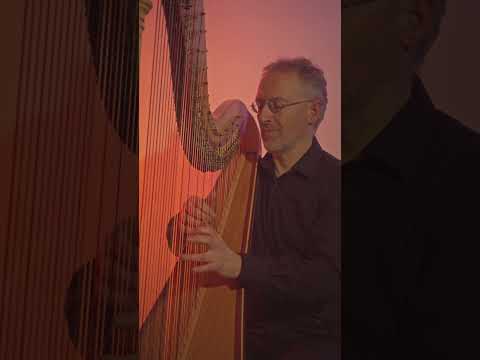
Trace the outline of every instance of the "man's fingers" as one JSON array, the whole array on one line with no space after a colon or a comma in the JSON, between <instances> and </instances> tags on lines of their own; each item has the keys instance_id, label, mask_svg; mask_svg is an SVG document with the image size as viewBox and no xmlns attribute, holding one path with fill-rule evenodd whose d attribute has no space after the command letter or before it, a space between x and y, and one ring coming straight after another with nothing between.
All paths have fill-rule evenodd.
<instances>
[{"instance_id":1,"label":"man's fingers","mask_svg":"<svg viewBox=\"0 0 480 360\"><path fill-rule=\"evenodd\" d=\"M215 219L216 215L212 208L209 206L205 200L194 200L189 201L186 207L186 212L197 219L206 222L211 222Z\"/></svg>"},{"instance_id":2,"label":"man's fingers","mask_svg":"<svg viewBox=\"0 0 480 360\"><path fill-rule=\"evenodd\" d=\"M201 225L203 226L196 227L194 233L199 236L207 236L211 238L216 238L217 234L215 230L212 226L208 225Z\"/></svg>"},{"instance_id":3,"label":"man's fingers","mask_svg":"<svg viewBox=\"0 0 480 360\"><path fill-rule=\"evenodd\" d=\"M198 227L203 224L202 220L200 219L198 219L188 214L186 214L184 221L184 225L188 227Z\"/></svg>"},{"instance_id":4,"label":"man's fingers","mask_svg":"<svg viewBox=\"0 0 480 360\"><path fill-rule=\"evenodd\" d=\"M204 244L211 245L212 243L212 238L206 234L200 234L196 231L199 229L197 229L193 231L195 231L195 235L189 235L186 240L187 240L187 242Z\"/></svg>"},{"instance_id":5,"label":"man's fingers","mask_svg":"<svg viewBox=\"0 0 480 360\"><path fill-rule=\"evenodd\" d=\"M216 263L209 263L209 264L198 266L193 268L192 271L200 273L210 271L217 271L219 267L220 266Z\"/></svg>"},{"instance_id":6,"label":"man's fingers","mask_svg":"<svg viewBox=\"0 0 480 360\"><path fill-rule=\"evenodd\" d=\"M181 255L181 259L185 261L190 261L205 262L204 254L203 253L201 254L183 254Z\"/></svg>"},{"instance_id":7,"label":"man's fingers","mask_svg":"<svg viewBox=\"0 0 480 360\"><path fill-rule=\"evenodd\" d=\"M212 260L211 255L212 255L208 250L207 252L195 254L183 254L180 256L182 260L187 261L205 262L209 262Z\"/></svg>"},{"instance_id":8,"label":"man's fingers","mask_svg":"<svg viewBox=\"0 0 480 360\"><path fill-rule=\"evenodd\" d=\"M186 216L191 219L194 219L200 223L205 223L210 224L214 222L215 218L216 217L211 216L197 208L195 208L195 209L187 211L186 212Z\"/></svg>"},{"instance_id":9,"label":"man's fingers","mask_svg":"<svg viewBox=\"0 0 480 360\"><path fill-rule=\"evenodd\" d=\"M185 214L179 223L179 225L181 233L187 233L187 234L192 232L197 228L204 224L203 222L187 214Z\"/></svg>"},{"instance_id":10,"label":"man's fingers","mask_svg":"<svg viewBox=\"0 0 480 360\"><path fill-rule=\"evenodd\" d=\"M206 201L204 201L201 206L201 209L203 213L212 218L215 218L216 216L216 214L214 210L210 207Z\"/></svg>"}]
</instances>

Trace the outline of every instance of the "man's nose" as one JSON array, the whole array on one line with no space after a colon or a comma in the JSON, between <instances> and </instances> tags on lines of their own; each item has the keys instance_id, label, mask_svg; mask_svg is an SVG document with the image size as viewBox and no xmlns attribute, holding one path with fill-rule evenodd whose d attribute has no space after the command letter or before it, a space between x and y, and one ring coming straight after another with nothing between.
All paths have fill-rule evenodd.
<instances>
[{"instance_id":1,"label":"man's nose","mask_svg":"<svg viewBox=\"0 0 480 360\"><path fill-rule=\"evenodd\" d=\"M267 104L265 104L260 110L259 108L258 116L259 122L268 122L272 120L274 115Z\"/></svg>"}]
</instances>

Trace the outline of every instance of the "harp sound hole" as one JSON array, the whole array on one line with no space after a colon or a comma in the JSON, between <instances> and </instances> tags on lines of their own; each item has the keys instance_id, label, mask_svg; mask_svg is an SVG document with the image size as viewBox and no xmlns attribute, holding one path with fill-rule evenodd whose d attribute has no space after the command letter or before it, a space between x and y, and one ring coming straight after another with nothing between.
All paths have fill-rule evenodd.
<instances>
[{"instance_id":1,"label":"harp sound hole","mask_svg":"<svg viewBox=\"0 0 480 360\"><path fill-rule=\"evenodd\" d=\"M118 225L107 240L104 256L99 256L82 266L73 276L67 293L65 305L65 315L67 320L70 339L80 353L87 359L96 359L105 355L120 356L134 355L138 353L138 342L137 338L138 326L138 219L130 219Z\"/></svg>"},{"instance_id":2,"label":"harp sound hole","mask_svg":"<svg viewBox=\"0 0 480 360\"><path fill-rule=\"evenodd\" d=\"M111 122L122 142L134 153L138 154L138 21L138 0L84 0L85 4L92 58L105 109Z\"/></svg>"}]
</instances>

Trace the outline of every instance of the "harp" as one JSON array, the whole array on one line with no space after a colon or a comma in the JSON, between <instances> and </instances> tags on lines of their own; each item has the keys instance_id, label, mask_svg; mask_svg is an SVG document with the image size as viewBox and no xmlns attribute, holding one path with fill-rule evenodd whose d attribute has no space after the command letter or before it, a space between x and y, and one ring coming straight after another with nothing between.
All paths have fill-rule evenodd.
<instances>
[{"instance_id":1,"label":"harp","mask_svg":"<svg viewBox=\"0 0 480 360\"><path fill-rule=\"evenodd\" d=\"M35 1L19 0L6 3L1 15L3 45L7 50L2 68L2 137L0 154L3 171L0 181L0 229L1 243L0 264L1 281L0 359L94 359L127 358L138 353L138 275L138 258L138 103L138 2L134 0L55 0Z\"/></svg>"},{"instance_id":2,"label":"harp","mask_svg":"<svg viewBox=\"0 0 480 360\"><path fill-rule=\"evenodd\" d=\"M185 248L176 215L188 197L194 195L205 198L217 214L215 228L234 251L241 252L247 249L252 212L257 160L260 146L258 129L249 112L236 101L226 101L211 113L208 92L205 17L203 0L158 0L145 7L146 24L142 39L142 59L140 81L140 285L140 358L145 359L183 360L221 359L243 360L243 290L236 289L233 283L211 275L195 276L192 272L192 264L177 261L176 255L182 251L203 252L205 248Z\"/></svg>"}]
</instances>

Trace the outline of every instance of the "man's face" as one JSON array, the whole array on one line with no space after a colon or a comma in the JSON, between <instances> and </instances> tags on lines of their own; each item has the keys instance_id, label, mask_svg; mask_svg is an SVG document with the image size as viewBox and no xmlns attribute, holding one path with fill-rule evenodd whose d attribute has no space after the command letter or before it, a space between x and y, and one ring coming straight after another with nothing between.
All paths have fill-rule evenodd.
<instances>
[{"instance_id":1,"label":"man's face","mask_svg":"<svg viewBox=\"0 0 480 360\"><path fill-rule=\"evenodd\" d=\"M311 118L310 110L311 106L311 102L307 102L284 108L276 113L272 113L267 104L259 112L258 117L263 143L267 151L281 153L290 149L300 142L313 138L314 132L312 125L309 125ZM258 88L256 99L257 103L264 103L266 100L273 99L280 105L287 104L312 98L312 92L301 80L295 72L273 72L262 78Z\"/></svg>"},{"instance_id":2,"label":"man's face","mask_svg":"<svg viewBox=\"0 0 480 360\"><path fill-rule=\"evenodd\" d=\"M396 7L392 5L391 0L376 0L345 7L342 10L342 110L346 113L354 112L366 104L379 88L404 72L403 68L406 66L405 53L402 49Z\"/></svg>"}]
</instances>

